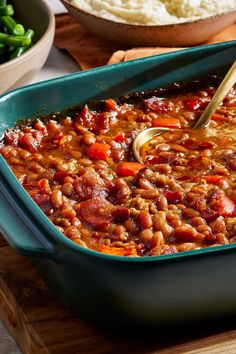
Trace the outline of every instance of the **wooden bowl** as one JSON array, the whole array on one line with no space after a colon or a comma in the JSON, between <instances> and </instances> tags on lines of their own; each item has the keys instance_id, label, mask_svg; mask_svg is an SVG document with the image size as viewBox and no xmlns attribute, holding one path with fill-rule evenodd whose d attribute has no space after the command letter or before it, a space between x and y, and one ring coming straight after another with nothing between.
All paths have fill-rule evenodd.
<instances>
[{"instance_id":1,"label":"wooden bowl","mask_svg":"<svg viewBox=\"0 0 236 354\"><path fill-rule=\"evenodd\" d=\"M14 7L16 17L19 22L25 25L26 28L32 28L35 32L34 45L20 57L9 61L0 65L0 94L6 91L23 85L31 81L32 79L42 67L46 60L50 51L54 37L55 25L55 19L53 11L48 4L47 0L23 0L25 1L12 0L11 2Z\"/></svg>"},{"instance_id":2,"label":"wooden bowl","mask_svg":"<svg viewBox=\"0 0 236 354\"><path fill-rule=\"evenodd\" d=\"M152 26L134 25L117 22L99 17L88 13L71 4L69 0L61 0L61 1L71 14L78 21L91 32L110 41L129 46L161 46L176 47L197 45L203 43L216 34L228 26L236 21L236 9L202 19L171 25L158 25Z\"/></svg>"}]
</instances>

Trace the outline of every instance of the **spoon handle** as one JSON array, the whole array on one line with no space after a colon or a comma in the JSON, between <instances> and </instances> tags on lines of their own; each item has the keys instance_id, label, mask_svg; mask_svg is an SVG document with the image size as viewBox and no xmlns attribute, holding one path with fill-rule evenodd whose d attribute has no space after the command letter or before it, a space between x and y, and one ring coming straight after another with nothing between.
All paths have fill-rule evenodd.
<instances>
[{"instance_id":1,"label":"spoon handle","mask_svg":"<svg viewBox=\"0 0 236 354\"><path fill-rule=\"evenodd\" d=\"M210 102L197 122L193 127L193 129L196 129L205 126L209 120L212 114L216 111L220 104L224 99L227 95L230 90L234 85L236 81L236 61L235 61L221 83Z\"/></svg>"}]
</instances>

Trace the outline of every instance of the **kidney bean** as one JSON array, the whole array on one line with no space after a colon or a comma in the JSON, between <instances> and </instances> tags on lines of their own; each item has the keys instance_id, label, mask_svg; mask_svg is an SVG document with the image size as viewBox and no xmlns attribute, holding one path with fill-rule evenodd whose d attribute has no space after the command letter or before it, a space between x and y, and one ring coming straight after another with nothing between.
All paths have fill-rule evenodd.
<instances>
[{"instance_id":1,"label":"kidney bean","mask_svg":"<svg viewBox=\"0 0 236 354\"><path fill-rule=\"evenodd\" d=\"M62 186L61 190L64 195L69 196L73 193L74 189L73 184L69 182L65 183Z\"/></svg>"},{"instance_id":2,"label":"kidney bean","mask_svg":"<svg viewBox=\"0 0 236 354\"><path fill-rule=\"evenodd\" d=\"M69 219L73 219L76 215L76 214L75 210L74 210L70 208L64 208L66 209L62 209L61 212L62 217Z\"/></svg>"},{"instance_id":3,"label":"kidney bean","mask_svg":"<svg viewBox=\"0 0 236 354\"><path fill-rule=\"evenodd\" d=\"M140 178L139 180L139 184L142 189L148 189L146 190L153 189L153 187L152 183L151 183L145 178Z\"/></svg>"},{"instance_id":4,"label":"kidney bean","mask_svg":"<svg viewBox=\"0 0 236 354\"><path fill-rule=\"evenodd\" d=\"M43 155L39 153L34 153L33 156L34 156L34 160L39 162L43 160Z\"/></svg>"},{"instance_id":5,"label":"kidney bean","mask_svg":"<svg viewBox=\"0 0 236 354\"><path fill-rule=\"evenodd\" d=\"M220 233L216 233L216 236L215 234L217 241L217 243L222 244L228 244L229 242L229 241L224 233L218 232Z\"/></svg>"},{"instance_id":6,"label":"kidney bean","mask_svg":"<svg viewBox=\"0 0 236 354\"><path fill-rule=\"evenodd\" d=\"M124 224L124 226L129 233L134 234L138 233L139 229L135 221L131 219L127 220L126 220Z\"/></svg>"},{"instance_id":7,"label":"kidney bean","mask_svg":"<svg viewBox=\"0 0 236 354\"><path fill-rule=\"evenodd\" d=\"M83 144L88 145L88 146L95 143L96 142L96 138L93 134L89 133L88 133L84 134L84 135L82 140Z\"/></svg>"},{"instance_id":8,"label":"kidney bean","mask_svg":"<svg viewBox=\"0 0 236 354\"><path fill-rule=\"evenodd\" d=\"M52 121L49 121L46 125L47 130L49 134L58 134L60 131L60 127L59 123L55 122L57 121L50 120Z\"/></svg>"},{"instance_id":9,"label":"kidney bean","mask_svg":"<svg viewBox=\"0 0 236 354\"><path fill-rule=\"evenodd\" d=\"M193 226L206 225L206 221L201 217L199 216L195 216L197 217L192 217L190 221Z\"/></svg>"},{"instance_id":10,"label":"kidney bean","mask_svg":"<svg viewBox=\"0 0 236 354\"><path fill-rule=\"evenodd\" d=\"M167 199L164 195L160 194L159 197L159 199L157 203L157 207L159 210L163 210L167 209L168 205Z\"/></svg>"},{"instance_id":11,"label":"kidney bean","mask_svg":"<svg viewBox=\"0 0 236 354\"><path fill-rule=\"evenodd\" d=\"M18 155L18 151L14 148L11 146L3 146L1 149L1 153L6 160L7 158L12 156L16 156Z\"/></svg>"},{"instance_id":12,"label":"kidney bean","mask_svg":"<svg viewBox=\"0 0 236 354\"><path fill-rule=\"evenodd\" d=\"M20 160L19 158L12 156L14 157L10 157L9 160L9 162L13 165L17 165L18 166L23 165Z\"/></svg>"},{"instance_id":13,"label":"kidney bean","mask_svg":"<svg viewBox=\"0 0 236 354\"><path fill-rule=\"evenodd\" d=\"M71 150L69 153L71 157L75 159L80 160L82 156L83 156L81 152L76 150Z\"/></svg>"},{"instance_id":14,"label":"kidney bean","mask_svg":"<svg viewBox=\"0 0 236 354\"><path fill-rule=\"evenodd\" d=\"M141 194L140 192L142 198L147 199L155 199L159 197L159 193L157 189L151 188L153 189L146 190L142 190Z\"/></svg>"},{"instance_id":15,"label":"kidney bean","mask_svg":"<svg viewBox=\"0 0 236 354\"><path fill-rule=\"evenodd\" d=\"M153 219L153 226L154 230L159 231L161 231L164 237L169 237L173 232L173 228L169 225L167 224L166 219L166 215L163 211L159 211L153 216L152 221Z\"/></svg>"},{"instance_id":16,"label":"kidney bean","mask_svg":"<svg viewBox=\"0 0 236 354\"><path fill-rule=\"evenodd\" d=\"M154 172L165 175L166 174L170 174L173 169L173 166L169 165L171 164L165 163L161 163L158 161L156 161L156 158L154 158L152 159L155 161L149 162L153 164L153 166L152 168ZM148 162L150 161L147 158Z\"/></svg>"},{"instance_id":17,"label":"kidney bean","mask_svg":"<svg viewBox=\"0 0 236 354\"><path fill-rule=\"evenodd\" d=\"M51 195L51 201L54 208L59 208L62 204L63 203L62 196L62 192L59 190L54 190Z\"/></svg>"},{"instance_id":18,"label":"kidney bean","mask_svg":"<svg viewBox=\"0 0 236 354\"><path fill-rule=\"evenodd\" d=\"M206 234L212 231L210 227L208 225L200 224L202 225L198 225L196 228L197 231L202 234Z\"/></svg>"},{"instance_id":19,"label":"kidney bean","mask_svg":"<svg viewBox=\"0 0 236 354\"><path fill-rule=\"evenodd\" d=\"M191 242L185 242L185 243L178 245L177 246L177 250L180 252L188 251L198 249L200 249L200 247L198 247L195 243Z\"/></svg>"},{"instance_id":20,"label":"kidney bean","mask_svg":"<svg viewBox=\"0 0 236 354\"><path fill-rule=\"evenodd\" d=\"M182 215L184 215L182 216L188 219L190 218L190 219L198 216L199 214L199 212L191 208L185 208L183 211Z\"/></svg>"},{"instance_id":21,"label":"kidney bean","mask_svg":"<svg viewBox=\"0 0 236 354\"><path fill-rule=\"evenodd\" d=\"M137 222L143 230L144 229L150 229L152 226L152 219L151 215L146 211L144 210L140 212L137 217Z\"/></svg>"},{"instance_id":22,"label":"kidney bean","mask_svg":"<svg viewBox=\"0 0 236 354\"><path fill-rule=\"evenodd\" d=\"M209 224L209 225L211 228L212 232L216 234L217 233L221 233L226 234L226 225L223 217L219 216L221 217L219 217L214 221Z\"/></svg>"},{"instance_id":23,"label":"kidney bean","mask_svg":"<svg viewBox=\"0 0 236 354\"><path fill-rule=\"evenodd\" d=\"M41 166L41 165L36 162L32 161L31 163L31 160L28 164L28 168L33 171L37 173L43 173L45 170L45 168Z\"/></svg>"},{"instance_id":24,"label":"kidney bean","mask_svg":"<svg viewBox=\"0 0 236 354\"><path fill-rule=\"evenodd\" d=\"M151 242L151 241L153 237L153 232L149 229L145 229L139 233L139 237L141 241L148 243Z\"/></svg>"},{"instance_id":25,"label":"kidney bean","mask_svg":"<svg viewBox=\"0 0 236 354\"><path fill-rule=\"evenodd\" d=\"M153 233L153 238L152 236L151 243L152 247L162 246L164 243L164 239L163 235L161 231L157 231Z\"/></svg>"},{"instance_id":26,"label":"kidney bean","mask_svg":"<svg viewBox=\"0 0 236 354\"><path fill-rule=\"evenodd\" d=\"M28 160L28 162L31 156L31 153L29 151L25 150L19 150L19 151L18 153L20 158L24 160Z\"/></svg>"},{"instance_id":27,"label":"kidney bean","mask_svg":"<svg viewBox=\"0 0 236 354\"><path fill-rule=\"evenodd\" d=\"M119 239L122 241L126 241L128 238L127 232L124 226L122 225L118 225L120 226L116 226L114 232L117 236L118 234Z\"/></svg>"},{"instance_id":28,"label":"kidney bean","mask_svg":"<svg viewBox=\"0 0 236 354\"><path fill-rule=\"evenodd\" d=\"M70 118L72 117L68 117L64 118L61 122L61 125L66 127L70 126L68 127L72 126L73 122L74 121Z\"/></svg>"},{"instance_id":29,"label":"kidney bean","mask_svg":"<svg viewBox=\"0 0 236 354\"><path fill-rule=\"evenodd\" d=\"M73 226L77 226L75 227L80 228L82 224L81 223L81 222L77 217L73 217L71 221L71 225Z\"/></svg>"},{"instance_id":30,"label":"kidney bean","mask_svg":"<svg viewBox=\"0 0 236 354\"><path fill-rule=\"evenodd\" d=\"M88 159L84 158L82 158L78 160L78 163L83 166L91 166L92 165L92 161Z\"/></svg>"}]
</instances>

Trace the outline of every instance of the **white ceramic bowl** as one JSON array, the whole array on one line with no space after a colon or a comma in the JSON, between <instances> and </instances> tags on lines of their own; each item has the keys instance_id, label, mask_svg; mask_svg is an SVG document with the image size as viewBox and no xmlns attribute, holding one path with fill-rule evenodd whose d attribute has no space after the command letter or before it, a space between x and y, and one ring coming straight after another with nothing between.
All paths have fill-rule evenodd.
<instances>
[{"instance_id":1,"label":"white ceramic bowl","mask_svg":"<svg viewBox=\"0 0 236 354\"><path fill-rule=\"evenodd\" d=\"M55 27L55 19L54 14L49 5L47 0L26 0L22 1L16 0L12 0L11 3L13 4L15 11L15 16L20 23L24 24L26 28L32 28L35 32L34 45L20 57L9 61L0 65L0 94L6 91L23 85L31 81L32 79L43 66L47 58L51 48L54 37Z\"/></svg>"},{"instance_id":2,"label":"white ceramic bowl","mask_svg":"<svg viewBox=\"0 0 236 354\"><path fill-rule=\"evenodd\" d=\"M112 42L130 46L158 46L179 47L190 46L200 44L205 42L213 36L228 26L236 21L236 9L224 12L218 15L212 16L202 19L177 24L167 25L146 26L121 23L99 17L88 13L71 4L71 0L60 0L72 15L76 19L91 32Z\"/></svg>"}]
</instances>

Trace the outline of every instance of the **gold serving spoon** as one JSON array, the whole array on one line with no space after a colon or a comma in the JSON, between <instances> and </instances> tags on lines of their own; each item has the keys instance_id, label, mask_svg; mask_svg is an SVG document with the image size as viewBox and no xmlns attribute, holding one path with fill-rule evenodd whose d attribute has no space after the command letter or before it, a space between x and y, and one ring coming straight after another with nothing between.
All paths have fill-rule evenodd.
<instances>
[{"instance_id":1,"label":"gold serving spoon","mask_svg":"<svg viewBox=\"0 0 236 354\"><path fill-rule=\"evenodd\" d=\"M193 127L193 129L197 129L206 126L211 116L217 109L227 95L230 90L236 82L236 60L227 73L214 95L199 119ZM140 150L143 145L153 138L163 133L174 129L166 128L161 128L155 127L157 128L150 128L146 129L138 134L136 138L134 139L132 148L133 152L135 158L138 162L143 163L142 159L140 155Z\"/></svg>"}]
</instances>

